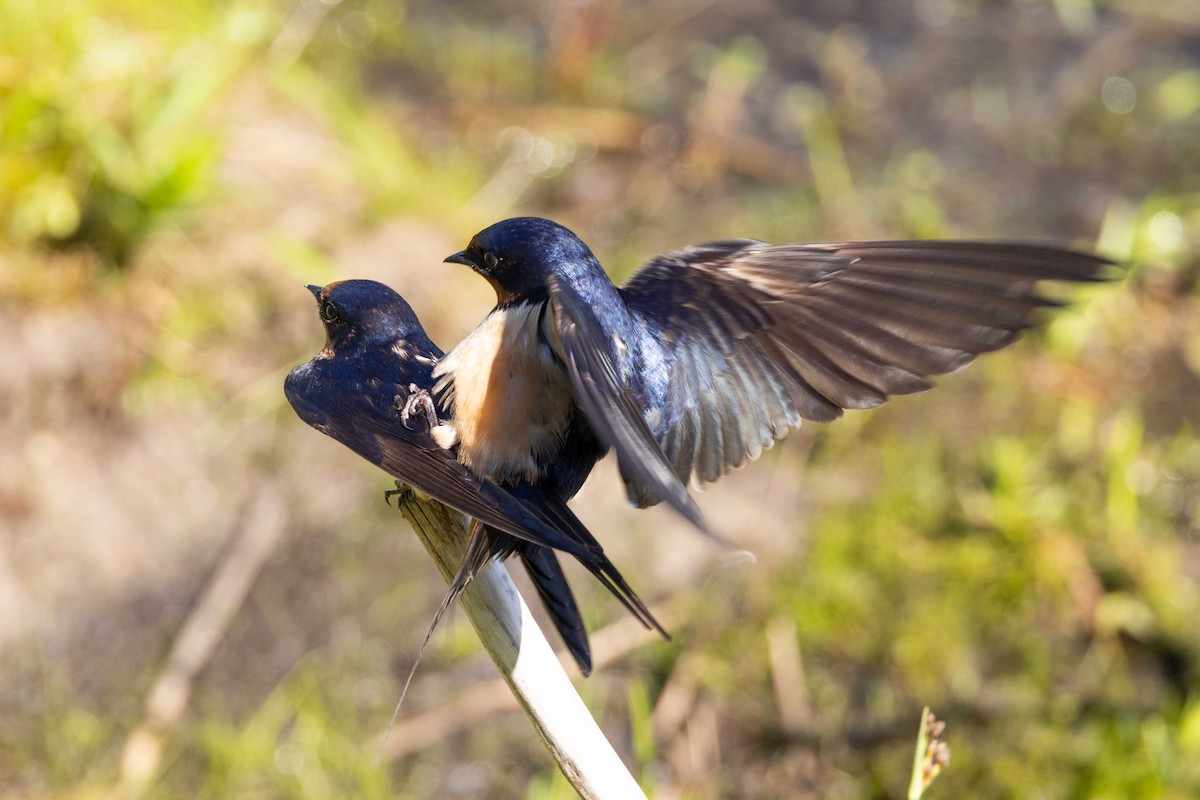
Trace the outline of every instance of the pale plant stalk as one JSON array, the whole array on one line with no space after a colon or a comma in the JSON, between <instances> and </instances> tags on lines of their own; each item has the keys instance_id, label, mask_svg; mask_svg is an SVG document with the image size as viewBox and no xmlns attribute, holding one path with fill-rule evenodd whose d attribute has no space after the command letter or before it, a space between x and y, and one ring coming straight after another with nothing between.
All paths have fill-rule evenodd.
<instances>
[{"instance_id":1,"label":"pale plant stalk","mask_svg":"<svg viewBox=\"0 0 1200 800\"><path fill-rule=\"evenodd\" d=\"M492 562L467 586L458 601L502 675L567 780L585 800L611 800L646 797L628 771L582 701L501 563ZM436 502L406 490L398 498L400 511L408 519L447 582L452 578L461 560L467 538L466 517Z\"/></svg>"}]
</instances>

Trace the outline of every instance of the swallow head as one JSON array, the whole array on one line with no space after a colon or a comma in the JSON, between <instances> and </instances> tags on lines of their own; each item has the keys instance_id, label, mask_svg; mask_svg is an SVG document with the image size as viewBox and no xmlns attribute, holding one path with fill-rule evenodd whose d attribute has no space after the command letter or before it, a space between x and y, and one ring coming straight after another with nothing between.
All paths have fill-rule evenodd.
<instances>
[{"instance_id":1,"label":"swallow head","mask_svg":"<svg viewBox=\"0 0 1200 800\"><path fill-rule=\"evenodd\" d=\"M368 280L348 280L332 283L323 287L312 285L306 287L316 298L319 316L327 334L327 344L321 355L331 356L357 343L364 344L401 339L420 333L420 338L425 339L424 330L409 304L396 292L384 284Z\"/></svg>"},{"instance_id":2,"label":"swallow head","mask_svg":"<svg viewBox=\"0 0 1200 800\"><path fill-rule=\"evenodd\" d=\"M501 221L477 233L471 240L467 248L446 258L446 262L466 265L484 277L494 288L501 304L544 292L550 275L592 264L599 266L589 248L570 230L550 220L534 217L522 217Z\"/></svg>"}]
</instances>

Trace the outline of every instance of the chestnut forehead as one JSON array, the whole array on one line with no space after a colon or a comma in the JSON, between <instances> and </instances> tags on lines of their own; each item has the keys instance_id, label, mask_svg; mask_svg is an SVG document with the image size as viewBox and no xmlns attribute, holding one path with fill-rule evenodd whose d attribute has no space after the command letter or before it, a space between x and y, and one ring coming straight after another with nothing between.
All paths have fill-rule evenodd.
<instances>
[{"instance_id":1,"label":"chestnut forehead","mask_svg":"<svg viewBox=\"0 0 1200 800\"><path fill-rule=\"evenodd\" d=\"M347 282L343 280L344 281L337 281L329 284L323 287L320 293L321 300L327 300L330 296L337 288Z\"/></svg>"}]
</instances>

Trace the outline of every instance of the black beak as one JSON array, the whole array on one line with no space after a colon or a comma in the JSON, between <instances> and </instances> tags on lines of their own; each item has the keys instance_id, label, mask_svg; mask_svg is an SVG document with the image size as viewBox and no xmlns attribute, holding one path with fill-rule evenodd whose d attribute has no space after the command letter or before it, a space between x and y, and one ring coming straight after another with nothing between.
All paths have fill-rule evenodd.
<instances>
[{"instance_id":1,"label":"black beak","mask_svg":"<svg viewBox=\"0 0 1200 800\"><path fill-rule=\"evenodd\" d=\"M323 287L315 285L306 285L306 289L310 291L319 302L320 299L320 294L323 288Z\"/></svg>"},{"instance_id":2,"label":"black beak","mask_svg":"<svg viewBox=\"0 0 1200 800\"><path fill-rule=\"evenodd\" d=\"M444 263L455 263L464 265L476 269L479 267L472 261L466 253L466 251L461 251L445 258Z\"/></svg>"}]
</instances>

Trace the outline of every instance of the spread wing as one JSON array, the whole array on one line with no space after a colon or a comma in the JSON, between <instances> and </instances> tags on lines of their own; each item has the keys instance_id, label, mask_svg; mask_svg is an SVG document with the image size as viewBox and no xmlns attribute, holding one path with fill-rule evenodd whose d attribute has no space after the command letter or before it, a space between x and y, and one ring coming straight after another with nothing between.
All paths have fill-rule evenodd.
<instances>
[{"instance_id":1,"label":"spread wing","mask_svg":"<svg viewBox=\"0 0 1200 800\"><path fill-rule=\"evenodd\" d=\"M712 536L695 502L679 479L643 416L643 411L617 366L615 348L625 346L606 334L588 303L565 282L552 275L549 279L549 306L555 336L582 409L599 439L616 451L622 473L627 483L640 488L636 498L642 506L665 500L699 529Z\"/></svg>"},{"instance_id":2,"label":"spread wing","mask_svg":"<svg viewBox=\"0 0 1200 800\"><path fill-rule=\"evenodd\" d=\"M887 397L930 389L929 376L957 370L981 353L1008 346L1029 323L1035 309L1056 304L1036 294L1039 280L1093 281L1109 262L1094 256L1047 247L1019 244L903 241L771 246L751 239L704 244L659 256L642 267L621 291L629 307L665 346L670 381L656 440L679 481L713 482L807 419L829 422L847 410L878 407Z\"/></svg>"}]
</instances>

